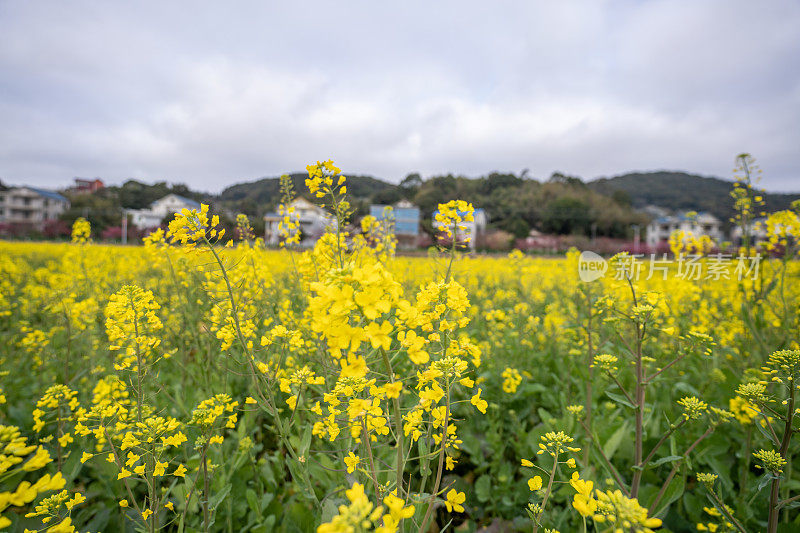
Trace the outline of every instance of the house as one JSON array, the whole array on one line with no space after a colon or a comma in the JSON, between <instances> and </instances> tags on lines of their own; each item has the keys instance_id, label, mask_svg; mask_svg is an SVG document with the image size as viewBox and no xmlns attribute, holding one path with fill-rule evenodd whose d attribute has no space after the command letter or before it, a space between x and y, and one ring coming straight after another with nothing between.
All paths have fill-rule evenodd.
<instances>
[{"instance_id":1,"label":"house","mask_svg":"<svg viewBox=\"0 0 800 533\"><path fill-rule=\"evenodd\" d=\"M323 235L327 228L337 228L337 219L321 207L299 196L288 206L292 214L292 218L299 222L302 234L301 243L306 246L313 245L319 237ZM280 242L279 225L283 217L276 213L269 213L264 216L265 226L265 244L276 245Z\"/></svg>"},{"instance_id":2,"label":"house","mask_svg":"<svg viewBox=\"0 0 800 533\"><path fill-rule=\"evenodd\" d=\"M419 235L420 231L420 209L406 200L403 200L391 206L380 204L375 204L371 205L369 214L379 220L382 220L388 213L385 208L391 207L391 216L394 222L394 228L396 236L410 236L415 237Z\"/></svg>"},{"instance_id":3,"label":"house","mask_svg":"<svg viewBox=\"0 0 800 533\"><path fill-rule=\"evenodd\" d=\"M767 242L768 236L765 216L760 218L756 218L750 221L747 226L750 237L750 246L757 246ZM731 231L731 242L737 246L743 246L744 244L742 227L736 224Z\"/></svg>"},{"instance_id":4,"label":"house","mask_svg":"<svg viewBox=\"0 0 800 533\"><path fill-rule=\"evenodd\" d=\"M703 212L695 214L687 212L676 215L662 216L655 219L647 226L646 242L648 247L655 248L667 242L674 231L681 230L698 238L705 235L718 244L724 239L720 220L708 213Z\"/></svg>"},{"instance_id":5,"label":"house","mask_svg":"<svg viewBox=\"0 0 800 533\"><path fill-rule=\"evenodd\" d=\"M151 203L149 209L131 210L127 210L131 217L131 221L132 225L139 229L145 229L159 227L165 218L180 212L184 208L189 209L200 210L201 204L195 201L176 194L170 194L162 198Z\"/></svg>"},{"instance_id":6,"label":"house","mask_svg":"<svg viewBox=\"0 0 800 533\"><path fill-rule=\"evenodd\" d=\"M264 241L266 245L274 246L278 246L280 242L279 226L283 217L279 214L274 212L268 212L264 217L265 226Z\"/></svg>"},{"instance_id":7,"label":"house","mask_svg":"<svg viewBox=\"0 0 800 533\"><path fill-rule=\"evenodd\" d=\"M78 178L74 178L75 183L68 191L69 193L76 194L90 194L104 188L104 182L99 179L93 179L93 180Z\"/></svg>"},{"instance_id":8,"label":"house","mask_svg":"<svg viewBox=\"0 0 800 533\"><path fill-rule=\"evenodd\" d=\"M420 209L405 199L391 206L380 204L374 204L370 206L369 214L378 220L382 220L388 216L393 220L394 232L400 246L403 247L416 247L420 236Z\"/></svg>"},{"instance_id":9,"label":"house","mask_svg":"<svg viewBox=\"0 0 800 533\"><path fill-rule=\"evenodd\" d=\"M479 208L474 210L472 222L463 222L459 224L456 237L460 241L469 238L469 247L474 250L476 245L476 240L485 233L488 219L485 209ZM442 230L443 224L437 221L435 216L439 213L437 209L432 216L432 227L438 231Z\"/></svg>"},{"instance_id":10,"label":"house","mask_svg":"<svg viewBox=\"0 0 800 533\"><path fill-rule=\"evenodd\" d=\"M56 192L25 186L20 187L13 187L0 191L0 223L9 224L28 224L42 227L45 222L57 219L62 213L68 209L70 204L67 198Z\"/></svg>"}]
</instances>

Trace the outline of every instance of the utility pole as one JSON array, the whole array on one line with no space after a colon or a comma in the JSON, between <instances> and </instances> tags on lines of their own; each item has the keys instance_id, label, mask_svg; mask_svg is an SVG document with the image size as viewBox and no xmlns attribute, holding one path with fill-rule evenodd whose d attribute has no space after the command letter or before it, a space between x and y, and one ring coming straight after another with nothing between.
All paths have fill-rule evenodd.
<instances>
[{"instance_id":1,"label":"utility pole","mask_svg":"<svg viewBox=\"0 0 800 533\"><path fill-rule=\"evenodd\" d=\"M634 233L634 239L633 248L634 254L638 254L639 252L640 236L640 225L636 224L632 226Z\"/></svg>"},{"instance_id":2,"label":"utility pole","mask_svg":"<svg viewBox=\"0 0 800 533\"><path fill-rule=\"evenodd\" d=\"M123 209L122 229L122 233L121 237L122 245L126 245L127 243L127 227L128 223L127 216L128 218L128 213L126 209Z\"/></svg>"}]
</instances>

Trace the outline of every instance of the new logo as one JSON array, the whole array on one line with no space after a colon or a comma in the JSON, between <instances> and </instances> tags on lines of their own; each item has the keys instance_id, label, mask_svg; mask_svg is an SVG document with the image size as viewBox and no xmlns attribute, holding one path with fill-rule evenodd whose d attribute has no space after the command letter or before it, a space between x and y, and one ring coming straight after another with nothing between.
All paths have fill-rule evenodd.
<instances>
[{"instance_id":1,"label":"new logo","mask_svg":"<svg viewBox=\"0 0 800 533\"><path fill-rule=\"evenodd\" d=\"M580 254L578 266L578 271L581 281L586 282L592 282L602 277L606 272L608 268L608 264L606 260L595 252L589 251L584 251Z\"/></svg>"}]
</instances>

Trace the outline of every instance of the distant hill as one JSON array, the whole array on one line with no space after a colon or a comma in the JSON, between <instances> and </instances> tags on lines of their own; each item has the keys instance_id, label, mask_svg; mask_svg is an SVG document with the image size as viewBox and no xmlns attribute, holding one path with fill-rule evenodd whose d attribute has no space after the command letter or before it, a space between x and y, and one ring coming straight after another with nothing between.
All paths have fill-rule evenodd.
<instances>
[{"instance_id":1,"label":"distant hill","mask_svg":"<svg viewBox=\"0 0 800 533\"><path fill-rule=\"evenodd\" d=\"M263 178L259 180L232 185L224 190L219 194L219 200L224 204L245 202L254 204L258 206L266 206L272 209L280 203L280 178ZM371 176L352 176L347 173L347 193L351 198L364 199L371 199L380 193L397 189L397 185L385 182ZM290 174L295 192L301 196L306 189L307 172Z\"/></svg>"},{"instance_id":2,"label":"distant hill","mask_svg":"<svg viewBox=\"0 0 800 533\"><path fill-rule=\"evenodd\" d=\"M438 204L454 199L463 199L486 211L491 229L502 230L516 237L526 237L531 229L558 234L595 235L601 237L630 238L631 226L646 224L649 217L640 210L649 204L675 211L690 210L711 212L726 224L733 214L732 181L680 172L661 171L627 174L585 182L579 178L557 172L543 181L513 174L495 172L479 177L444 175L423 177L412 173L397 185L366 175L347 175L347 193L355 220L368 213L370 203L391 204L406 198L420 207L422 228L431 232L431 216ZM88 216L94 227L101 229L117 225L124 209L146 208L152 201L172 193L210 204L214 210L232 220L236 213L248 214L257 233L263 232L263 214L276 210L280 200L280 181L277 176L229 186L218 195L194 191L185 185L160 182L148 185L131 179L120 186L109 186L90 195L69 195L73 205L63 218L70 224L77 216ZM800 198L800 194L764 193L765 211L770 212L789 208L791 201ZM308 196L305 181L307 173L290 173L296 194L318 203L322 200Z\"/></svg>"},{"instance_id":3,"label":"distant hill","mask_svg":"<svg viewBox=\"0 0 800 533\"><path fill-rule=\"evenodd\" d=\"M641 208L647 205L653 205L676 211L685 210L706 211L726 222L734 215L731 193L734 182L713 177L707 177L681 172L659 171L643 173L630 173L610 178L602 178L586 183L589 187L596 191L609 196L622 193L628 197L634 207ZM770 212L789 208L792 201L800 198L800 192L784 194L776 193L764 193L765 211Z\"/></svg>"}]
</instances>

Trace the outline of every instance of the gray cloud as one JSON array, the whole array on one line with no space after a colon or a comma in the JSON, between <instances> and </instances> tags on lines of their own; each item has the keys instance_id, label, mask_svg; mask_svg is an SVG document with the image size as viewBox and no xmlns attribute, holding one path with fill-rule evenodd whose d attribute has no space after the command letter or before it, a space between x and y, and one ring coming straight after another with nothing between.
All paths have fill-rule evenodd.
<instances>
[{"instance_id":1,"label":"gray cloud","mask_svg":"<svg viewBox=\"0 0 800 533\"><path fill-rule=\"evenodd\" d=\"M309 162L330 157L350 173L369 173L398 182L407 172L480 174L493 170L529 170L538 177L560 170L589 178L633 170L674 169L730 177L734 155L745 150L757 156L766 176L762 184L772 190L800 190L800 6L789 0L763 4L741 1L594 1L550 3L408 2L391 6L375 2L239 3L156 2L118 3L80 2L0 2L0 176L5 182L65 186L73 176L99 176L114 184L128 178L185 182L196 188L216 191L233 182L300 169Z\"/></svg>"}]
</instances>

